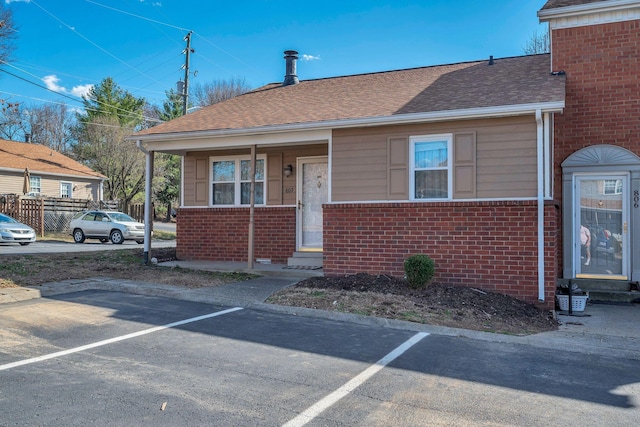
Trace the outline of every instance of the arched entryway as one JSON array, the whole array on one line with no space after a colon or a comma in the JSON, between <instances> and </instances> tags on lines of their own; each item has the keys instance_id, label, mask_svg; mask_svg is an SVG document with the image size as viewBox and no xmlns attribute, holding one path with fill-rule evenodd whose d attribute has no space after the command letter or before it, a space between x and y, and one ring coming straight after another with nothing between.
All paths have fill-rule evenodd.
<instances>
[{"instance_id":1,"label":"arched entryway","mask_svg":"<svg viewBox=\"0 0 640 427\"><path fill-rule=\"evenodd\" d=\"M562 163L563 179L563 278L581 278L637 281L640 277L640 181L640 157L621 147L609 145L597 145L584 148L572 154Z\"/></svg>"}]
</instances>

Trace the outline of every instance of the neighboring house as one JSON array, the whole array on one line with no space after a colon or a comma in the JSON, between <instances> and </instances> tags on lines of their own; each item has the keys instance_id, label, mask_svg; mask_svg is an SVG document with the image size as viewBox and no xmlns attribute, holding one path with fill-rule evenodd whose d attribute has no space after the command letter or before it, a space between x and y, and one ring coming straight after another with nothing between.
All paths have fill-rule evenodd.
<instances>
[{"instance_id":1,"label":"neighboring house","mask_svg":"<svg viewBox=\"0 0 640 427\"><path fill-rule=\"evenodd\" d=\"M145 150L180 154L183 159L182 203L177 216L177 254L180 259L246 261L250 219L251 153L256 152L254 234L254 257L298 264L318 253L325 276L363 272L403 276L403 261L412 254L426 253L436 261L436 281L478 287L503 293L552 309L557 278L640 279L640 171L638 63L640 56L640 0L549 0L538 15L551 26L552 53L313 80L297 81L296 52L287 50L285 83L270 85L132 135ZM579 238L581 223L609 238L609 246L593 247L591 265L585 266Z\"/></svg>"},{"instance_id":2,"label":"neighboring house","mask_svg":"<svg viewBox=\"0 0 640 427\"><path fill-rule=\"evenodd\" d=\"M60 198L88 199L96 202L102 200L104 175L98 173L74 160L40 144L17 142L0 139L0 194L14 194L25 195L25 170L28 169L30 177L27 195Z\"/></svg>"}]
</instances>

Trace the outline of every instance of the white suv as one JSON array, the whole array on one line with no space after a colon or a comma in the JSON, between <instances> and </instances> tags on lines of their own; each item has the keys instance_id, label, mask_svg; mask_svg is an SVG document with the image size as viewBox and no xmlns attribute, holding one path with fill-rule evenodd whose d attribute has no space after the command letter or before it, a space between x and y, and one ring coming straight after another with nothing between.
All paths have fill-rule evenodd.
<instances>
[{"instance_id":1,"label":"white suv","mask_svg":"<svg viewBox=\"0 0 640 427\"><path fill-rule=\"evenodd\" d=\"M132 218L128 215L121 212L113 211L97 211L93 210L77 214L70 223L70 227L71 233L76 243L82 243L88 238L98 239L105 244L109 240L114 244L121 244L126 240L134 240L140 244L144 242L145 230L145 225Z\"/></svg>"}]
</instances>

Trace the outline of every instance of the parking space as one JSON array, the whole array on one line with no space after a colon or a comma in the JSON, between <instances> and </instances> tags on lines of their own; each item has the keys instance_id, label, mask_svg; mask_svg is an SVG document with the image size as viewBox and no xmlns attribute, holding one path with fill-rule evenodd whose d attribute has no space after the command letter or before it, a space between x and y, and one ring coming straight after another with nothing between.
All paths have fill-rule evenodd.
<instances>
[{"instance_id":1,"label":"parking space","mask_svg":"<svg viewBox=\"0 0 640 427\"><path fill-rule=\"evenodd\" d=\"M640 376L633 368L637 362L587 356L576 362L575 353L563 354L549 350L425 334L401 330L145 296L102 291L88 291L0 306L0 408L3 424L18 425L348 425L370 426L443 425L531 425L611 422L618 425L629 425L639 416Z\"/></svg>"}]
</instances>

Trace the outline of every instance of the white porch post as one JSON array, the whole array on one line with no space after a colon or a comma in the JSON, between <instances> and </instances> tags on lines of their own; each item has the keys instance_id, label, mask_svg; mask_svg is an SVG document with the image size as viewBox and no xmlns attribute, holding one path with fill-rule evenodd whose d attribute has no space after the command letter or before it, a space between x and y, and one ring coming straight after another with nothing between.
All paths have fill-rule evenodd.
<instances>
[{"instance_id":1,"label":"white porch post","mask_svg":"<svg viewBox=\"0 0 640 427\"><path fill-rule=\"evenodd\" d=\"M149 264L151 247L151 237L153 222L153 211L151 202L153 170L154 166L154 152L146 150L142 145L141 141L137 141L136 145L146 156L145 181L145 209L144 216L145 230L144 245L143 260L144 264Z\"/></svg>"},{"instance_id":2,"label":"white porch post","mask_svg":"<svg viewBox=\"0 0 640 427\"><path fill-rule=\"evenodd\" d=\"M256 163L256 145L252 145L251 148L250 173L251 178L250 191L250 203L249 220L248 243L248 269L253 269L254 249L254 222L255 200L255 185Z\"/></svg>"}]
</instances>

